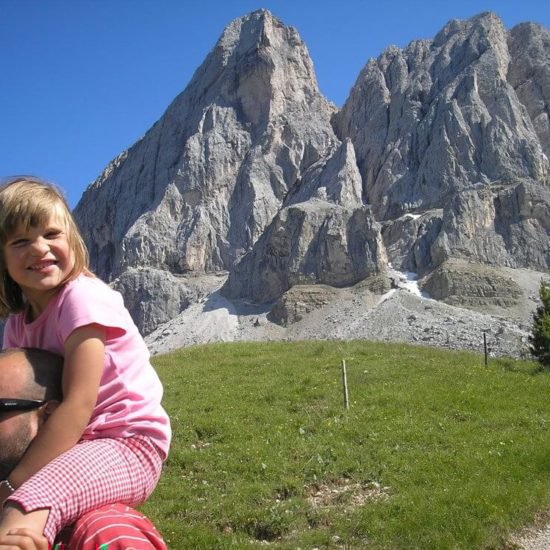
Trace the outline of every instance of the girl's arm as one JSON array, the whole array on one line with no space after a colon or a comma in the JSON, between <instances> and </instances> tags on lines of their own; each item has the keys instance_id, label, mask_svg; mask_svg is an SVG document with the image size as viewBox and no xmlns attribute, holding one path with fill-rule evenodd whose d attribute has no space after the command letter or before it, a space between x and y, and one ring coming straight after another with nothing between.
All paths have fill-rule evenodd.
<instances>
[{"instance_id":1,"label":"girl's arm","mask_svg":"<svg viewBox=\"0 0 550 550\"><path fill-rule=\"evenodd\" d=\"M67 339L64 346L63 389L63 400L39 430L37 435L19 463L9 476L10 483L17 488L44 466L65 451L71 448L78 442L90 419L96 403L104 362L105 328L92 324L74 330Z\"/></svg>"}]
</instances>

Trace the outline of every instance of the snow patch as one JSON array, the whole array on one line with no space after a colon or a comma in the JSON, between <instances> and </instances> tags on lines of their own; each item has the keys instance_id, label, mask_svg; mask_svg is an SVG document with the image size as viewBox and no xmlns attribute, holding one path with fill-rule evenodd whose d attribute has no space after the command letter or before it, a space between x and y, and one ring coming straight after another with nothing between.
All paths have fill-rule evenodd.
<instances>
[{"instance_id":1,"label":"snow patch","mask_svg":"<svg viewBox=\"0 0 550 550\"><path fill-rule=\"evenodd\" d=\"M399 278L398 281L398 288L402 288L408 291L417 296L422 296L422 292L418 285L418 276L415 272L397 272Z\"/></svg>"},{"instance_id":2,"label":"snow patch","mask_svg":"<svg viewBox=\"0 0 550 550\"><path fill-rule=\"evenodd\" d=\"M428 299L431 297L428 294L420 289L418 283L418 277L417 273L407 271L403 272L395 269L388 263L389 273L397 287L393 288L381 296L380 303L388 299L398 290L404 290L416 296Z\"/></svg>"}]
</instances>

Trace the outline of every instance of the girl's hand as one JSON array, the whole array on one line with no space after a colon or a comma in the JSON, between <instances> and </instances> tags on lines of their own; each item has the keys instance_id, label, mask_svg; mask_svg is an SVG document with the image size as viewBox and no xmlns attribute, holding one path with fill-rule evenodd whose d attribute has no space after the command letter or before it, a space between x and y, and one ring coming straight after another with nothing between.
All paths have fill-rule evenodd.
<instances>
[{"instance_id":1,"label":"girl's hand","mask_svg":"<svg viewBox=\"0 0 550 550\"><path fill-rule=\"evenodd\" d=\"M25 529L13 529L6 535L0 536L0 550L5 548L25 550L48 550L49 546L46 538L42 534L31 529L23 528Z\"/></svg>"}]
</instances>

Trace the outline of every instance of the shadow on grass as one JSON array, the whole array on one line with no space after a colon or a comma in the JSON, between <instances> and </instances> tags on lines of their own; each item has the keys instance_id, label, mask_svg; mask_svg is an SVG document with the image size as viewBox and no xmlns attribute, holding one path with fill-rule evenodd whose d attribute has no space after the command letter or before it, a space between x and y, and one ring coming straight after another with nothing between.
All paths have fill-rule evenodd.
<instances>
[{"instance_id":1,"label":"shadow on grass","mask_svg":"<svg viewBox=\"0 0 550 550\"><path fill-rule=\"evenodd\" d=\"M542 375L546 373L550 373L550 368L535 362L526 367L525 361L518 360L510 358L500 358L495 361L498 367L507 372L528 374L533 376L538 375Z\"/></svg>"}]
</instances>

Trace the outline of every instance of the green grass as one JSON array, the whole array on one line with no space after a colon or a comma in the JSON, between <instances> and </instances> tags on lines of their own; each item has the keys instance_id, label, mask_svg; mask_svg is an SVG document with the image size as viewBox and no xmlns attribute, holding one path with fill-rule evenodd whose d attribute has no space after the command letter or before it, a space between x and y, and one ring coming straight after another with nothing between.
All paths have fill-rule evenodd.
<instances>
[{"instance_id":1,"label":"green grass","mask_svg":"<svg viewBox=\"0 0 550 550\"><path fill-rule=\"evenodd\" d=\"M174 439L167 466L155 493L142 509L152 518L172 549L203 548L279 548L466 549L502 547L509 533L532 520L536 512L550 507L550 374L537 372L534 363L495 359L485 369L482 356L410 346L359 342L328 342L222 344L191 347L155 359L154 363L165 385L165 405L172 419ZM351 409L343 409L341 360L346 359Z\"/></svg>"}]
</instances>

